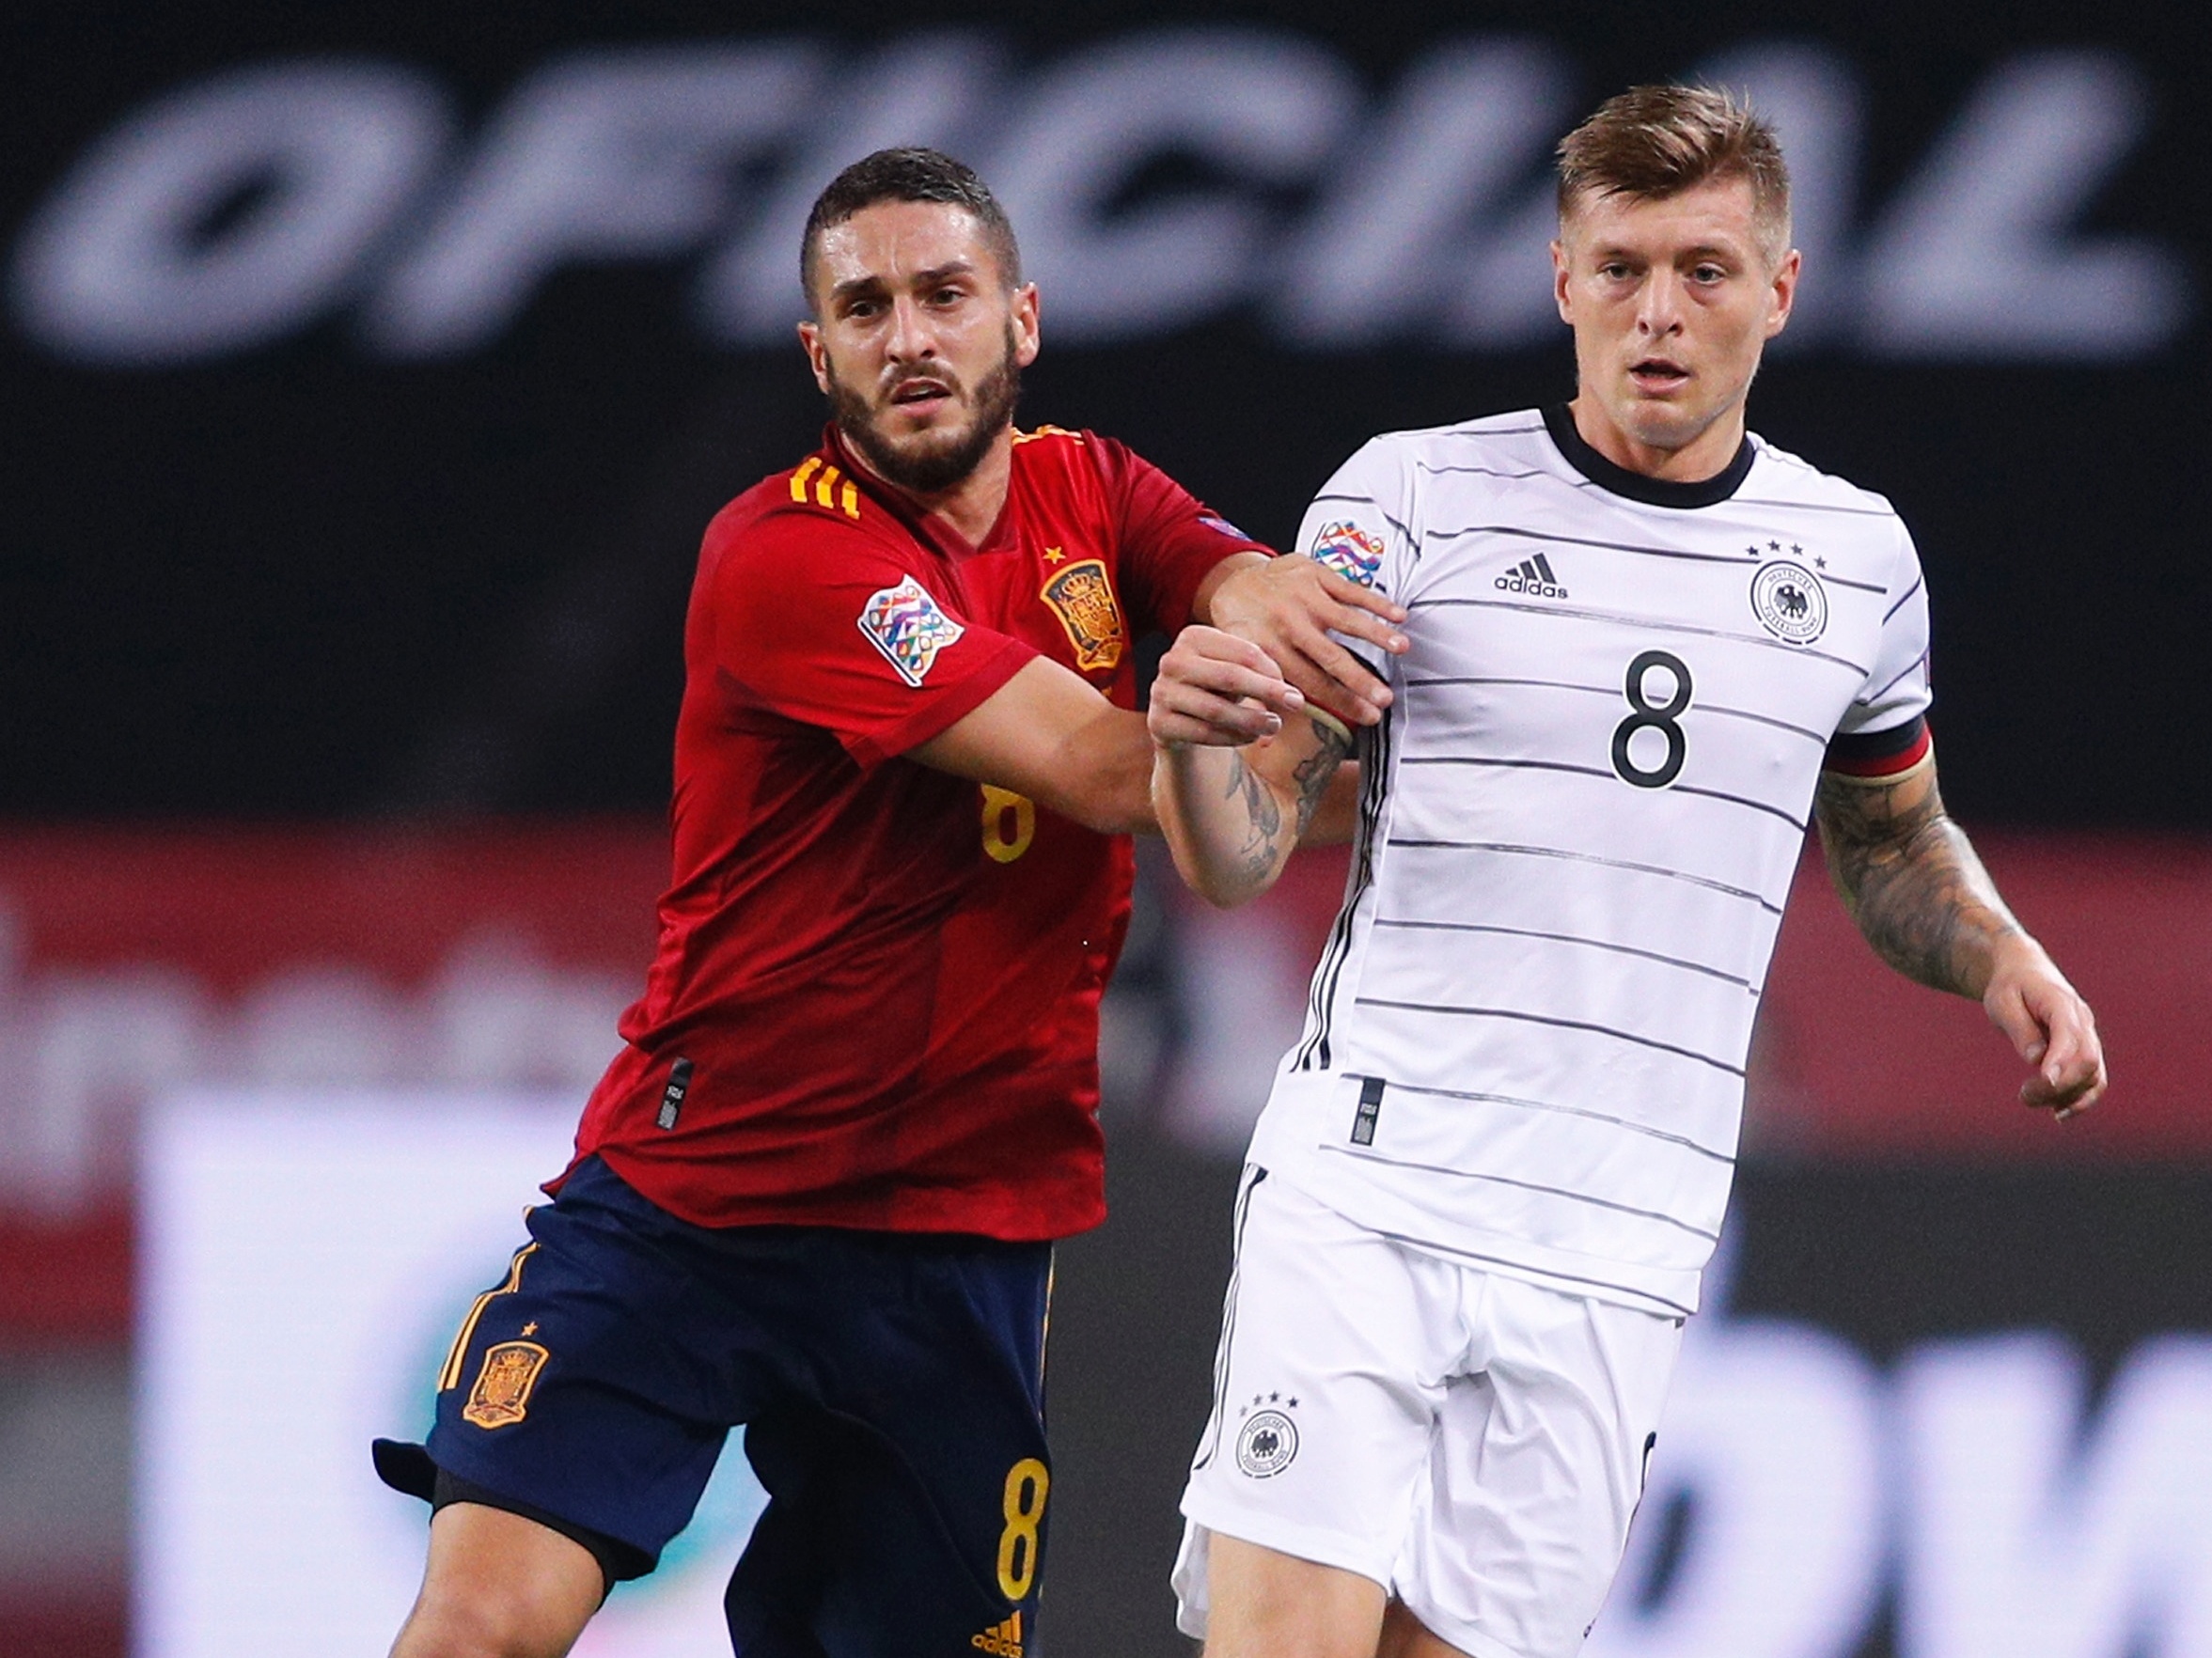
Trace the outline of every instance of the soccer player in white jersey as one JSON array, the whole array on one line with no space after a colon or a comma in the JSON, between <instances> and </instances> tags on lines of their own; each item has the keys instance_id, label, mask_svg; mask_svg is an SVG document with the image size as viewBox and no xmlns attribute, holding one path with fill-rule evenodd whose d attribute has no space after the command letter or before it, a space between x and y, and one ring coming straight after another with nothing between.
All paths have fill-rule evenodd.
<instances>
[{"instance_id":1,"label":"soccer player in white jersey","mask_svg":"<svg viewBox=\"0 0 2212 1658\"><path fill-rule=\"evenodd\" d=\"M1362 816L1344 904L1314 978L1305 1036L1282 1062L1246 1168L1214 1402L1184 1501L1181 1620L1215 1658L1355 1658L1465 1652L1476 1658L1566 1658L1579 1647L1618 1566L1681 1335L1723 1216L1754 1010L1809 819L1818 821L1836 886L1875 949L1921 983L1977 998L2032 1071L2022 1099L2063 1118L2094 1102L2105 1075L2091 1012L2006 908L1938 796L1927 729L1926 607L1914 545L1890 506L1746 433L1744 402L1765 343L1786 325L1798 277L1782 159L1769 128L1721 92L1664 86L1613 99L1561 143L1555 293L1577 351L1573 403L1375 439L1314 500L1300 547L1407 607L1410 653L1376 664L1396 696L1385 722L1361 736ZM1352 741L1304 708L1257 647L1201 628L1176 642L1153 695L1155 804L1184 879L1215 902L1237 903L1271 882ZM1274 733L1243 751L1197 742L1239 699Z\"/></svg>"}]
</instances>

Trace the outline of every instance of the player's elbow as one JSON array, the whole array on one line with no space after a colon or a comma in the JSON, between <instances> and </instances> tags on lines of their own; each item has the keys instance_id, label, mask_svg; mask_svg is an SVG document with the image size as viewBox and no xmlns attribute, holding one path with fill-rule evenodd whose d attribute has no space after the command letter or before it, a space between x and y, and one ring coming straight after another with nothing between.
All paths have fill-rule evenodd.
<instances>
[{"instance_id":1,"label":"player's elbow","mask_svg":"<svg viewBox=\"0 0 2212 1658\"><path fill-rule=\"evenodd\" d=\"M1091 831L1105 835L1157 834L1159 828L1147 792L1103 789L1067 792L1058 799L1047 798L1043 802L1060 815Z\"/></svg>"},{"instance_id":2,"label":"player's elbow","mask_svg":"<svg viewBox=\"0 0 2212 1658\"><path fill-rule=\"evenodd\" d=\"M1279 861L1263 870L1251 863L1219 857L1208 857L1202 851L1170 837L1170 849L1178 872L1187 888L1214 908L1227 910L1240 907L1266 892L1279 871Z\"/></svg>"}]
</instances>

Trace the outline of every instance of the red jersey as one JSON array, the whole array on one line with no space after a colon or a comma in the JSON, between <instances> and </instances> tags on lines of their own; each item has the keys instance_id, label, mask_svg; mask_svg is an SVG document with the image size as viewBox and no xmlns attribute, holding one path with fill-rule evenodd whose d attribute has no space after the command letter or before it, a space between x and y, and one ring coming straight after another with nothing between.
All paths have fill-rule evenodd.
<instances>
[{"instance_id":1,"label":"red jersey","mask_svg":"<svg viewBox=\"0 0 2212 1658\"><path fill-rule=\"evenodd\" d=\"M1099 835L1007 790L982 787L902 758L984 702L1037 653L1062 662L1122 708L1135 708L1134 638L1184 626L1200 582L1222 557L1260 548L1116 441L1047 428L1014 436L1010 496L980 547L873 482L831 434L820 451L732 501L708 527L688 613L672 812L673 882L659 906L660 941L644 993L620 1024L625 1045L587 1104L576 1142L658 1205L698 1225L805 1224L1046 1240L1103 1220L1103 1141L1097 1123L1097 1006L1125 933L1134 865L1128 838Z\"/></svg>"}]
</instances>

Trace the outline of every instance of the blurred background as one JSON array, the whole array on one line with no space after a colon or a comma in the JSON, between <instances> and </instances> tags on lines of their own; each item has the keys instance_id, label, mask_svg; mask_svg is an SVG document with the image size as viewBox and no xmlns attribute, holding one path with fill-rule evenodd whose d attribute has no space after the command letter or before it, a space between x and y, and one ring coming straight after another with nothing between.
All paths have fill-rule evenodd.
<instances>
[{"instance_id":1,"label":"blurred background","mask_svg":"<svg viewBox=\"0 0 2212 1658\"><path fill-rule=\"evenodd\" d=\"M1953 5L1012 5L941 13L544 0L530 8L22 0L0 24L9 92L0 115L0 1653L15 1658L383 1652L420 1571L421 1509L373 1483L366 1437L419 1430L447 1335L503 1259L534 1181L553 1172L651 948L684 600L700 527L722 501L811 446L823 412L795 346L797 228L823 181L881 143L930 141L969 157L1008 201L1043 296L1045 342L1021 417L1120 435L1257 535L1284 540L1326 474L1367 435L1569 396L1570 354L1547 298L1548 146L1597 100L1636 81L1695 74L1747 88L1781 127L1796 177L1803 299L1752 399L1765 436L1893 499L1917 534L1931 586L1945 792L2013 900L2098 1009L2116 1077L2105 1106L2060 1132L2016 1103L2016 1070L1978 1010L1885 978L1809 863L1764 1005L1732 1228L1689 1345L1627 1566L1592 1641L1613 1658L2166 1658L2212 1654L2212 568L2203 513L2212 194L2201 102L2212 39L2196 7ZM1187 902L1152 857L1103 1040L1114 1218L1062 1250L1054 1328L1051 1658L1179 1653L1166 1586L1182 1467L1203 1417L1236 1158L1341 884L1341 859L1310 853L1264 905L1225 917ZM758 1495L735 1456L661 1576L621 1590L581 1650L635 1657L724 1650L716 1599Z\"/></svg>"}]
</instances>

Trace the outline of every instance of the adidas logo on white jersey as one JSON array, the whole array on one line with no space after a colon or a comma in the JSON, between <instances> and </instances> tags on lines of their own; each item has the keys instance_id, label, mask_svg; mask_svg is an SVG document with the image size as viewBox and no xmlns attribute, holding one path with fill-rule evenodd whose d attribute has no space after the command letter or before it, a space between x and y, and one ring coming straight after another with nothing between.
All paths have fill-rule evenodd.
<instances>
[{"instance_id":1,"label":"adidas logo on white jersey","mask_svg":"<svg viewBox=\"0 0 2212 1658\"><path fill-rule=\"evenodd\" d=\"M1510 592L1532 594L1540 597L1564 599L1570 595L1560 584L1545 555L1540 554L1495 579L1495 587Z\"/></svg>"}]
</instances>

